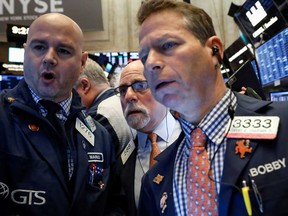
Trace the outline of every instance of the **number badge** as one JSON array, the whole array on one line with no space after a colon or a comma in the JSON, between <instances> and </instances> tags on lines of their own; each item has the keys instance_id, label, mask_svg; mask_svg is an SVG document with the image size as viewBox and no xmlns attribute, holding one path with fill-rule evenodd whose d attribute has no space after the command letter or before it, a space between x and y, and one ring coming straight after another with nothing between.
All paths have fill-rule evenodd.
<instances>
[{"instance_id":1,"label":"number badge","mask_svg":"<svg viewBox=\"0 0 288 216\"><path fill-rule=\"evenodd\" d=\"M231 124L230 130L229 131L227 135L228 138L236 138L257 139L275 139L276 135L277 135L280 118L277 116L235 116Z\"/></svg>"}]
</instances>

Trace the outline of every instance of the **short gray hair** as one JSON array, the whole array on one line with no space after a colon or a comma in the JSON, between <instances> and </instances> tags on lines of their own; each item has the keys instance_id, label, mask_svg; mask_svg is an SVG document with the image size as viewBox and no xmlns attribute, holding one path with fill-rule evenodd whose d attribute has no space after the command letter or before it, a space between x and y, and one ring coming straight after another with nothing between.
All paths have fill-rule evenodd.
<instances>
[{"instance_id":1,"label":"short gray hair","mask_svg":"<svg viewBox=\"0 0 288 216\"><path fill-rule=\"evenodd\" d=\"M88 79L96 85L99 84L109 84L108 80L104 72L104 71L100 65L95 61L89 58L88 58L86 62L85 66L82 73L80 75L77 84L81 78L84 77L88 78Z\"/></svg>"}]
</instances>

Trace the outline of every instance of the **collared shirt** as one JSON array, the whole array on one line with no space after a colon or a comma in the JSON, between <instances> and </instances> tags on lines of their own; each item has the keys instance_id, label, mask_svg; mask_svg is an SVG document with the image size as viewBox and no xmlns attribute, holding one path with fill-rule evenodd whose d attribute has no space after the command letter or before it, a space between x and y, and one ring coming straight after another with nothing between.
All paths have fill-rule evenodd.
<instances>
[{"instance_id":1,"label":"collared shirt","mask_svg":"<svg viewBox=\"0 0 288 216\"><path fill-rule=\"evenodd\" d=\"M175 172L173 178L174 202L177 215L187 215L187 199L186 182L186 178L188 167L188 161L191 147L190 134L196 127L200 127L207 136L208 141L207 144L207 151L211 165L213 173L212 177L215 182L216 189L218 194L220 193L220 183L222 175L224 164L224 159L226 148L227 140L226 135L226 131L229 126L230 117L228 113L228 109L231 105L235 111L236 107L236 97L229 88L221 99L200 122L199 125L194 125L180 118L179 119L186 137L184 141L179 145L177 152L175 163Z\"/></svg>"},{"instance_id":2,"label":"collared shirt","mask_svg":"<svg viewBox=\"0 0 288 216\"><path fill-rule=\"evenodd\" d=\"M135 170L135 175L134 186L136 206L138 206L139 195L140 195L141 180L144 174L148 171L149 167L150 154L151 150L151 142L148 138L147 134L141 132L137 132L138 144L136 163ZM160 148L161 152L167 148L170 145L176 141L179 136L181 132L181 127L179 122L173 117L168 110L166 117L162 121L155 129L153 132L156 133L158 137L157 140L158 147Z\"/></svg>"},{"instance_id":3,"label":"collared shirt","mask_svg":"<svg viewBox=\"0 0 288 216\"><path fill-rule=\"evenodd\" d=\"M63 108L61 110L56 113L57 117L62 121L64 122L66 121L68 116L70 112L70 109L72 101L72 92L70 96L70 97L63 101L58 104ZM38 106L40 111L40 114L44 116L44 118L47 114L47 110L38 102L43 99L40 97L29 87L31 94L34 100Z\"/></svg>"}]
</instances>

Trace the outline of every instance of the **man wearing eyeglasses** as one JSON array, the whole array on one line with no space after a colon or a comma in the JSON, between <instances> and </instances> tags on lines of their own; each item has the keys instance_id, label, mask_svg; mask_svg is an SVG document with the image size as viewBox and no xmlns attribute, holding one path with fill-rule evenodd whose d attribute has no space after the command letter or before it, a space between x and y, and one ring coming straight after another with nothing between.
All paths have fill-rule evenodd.
<instances>
[{"instance_id":1,"label":"man wearing eyeglasses","mask_svg":"<svg viewBox=\"0 0 288 216\"><path fill-rule=\"evenodd\" d=\"M129 143L122 153L118 161L117 171L118 177L121 181L122 186L125 192L125 197L127 201L124 208L127 209L127 215L136 215L141 184L141 179L150 167L151 142L148 138L148 134L153 133L157 134L157 144L161 152L171 145L183 139L183 136L180 136L181 132L181 128L179 123L171 114L167 108L155 100L151 93L146 80L143 74L144 68L140 60L136 60L127 65L123 70L120 77L119 86L115 90L116 94L120 97L124 115L130 127L131 127L137 130L137 135L132 143ZM162 154L156 157L157 160L161 158Z\"/></svg>"}]
</instances>

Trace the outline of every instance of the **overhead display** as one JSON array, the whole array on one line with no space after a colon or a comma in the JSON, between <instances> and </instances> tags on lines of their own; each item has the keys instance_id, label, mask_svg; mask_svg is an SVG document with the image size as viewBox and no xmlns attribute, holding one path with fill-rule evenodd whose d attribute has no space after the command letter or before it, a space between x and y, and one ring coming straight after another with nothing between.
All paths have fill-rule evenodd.
<instances>
[{"instance_id":1,"label":"overhead display","mask_svg":"<svg viewBox=\"0 0 288 216\"><path fill-rule=\"evenodd\" d=\"M6 25L9 24L24 25L28 25L39 16L46 13L55 12L62 13L70 17L76 21L82 29L84 31L103 31L102 10L101 0L80 0L82 1L76 0L31 0L27 1L9 0L0 0L0 34L6 34Z\"/></svg>"}]
</instances>

